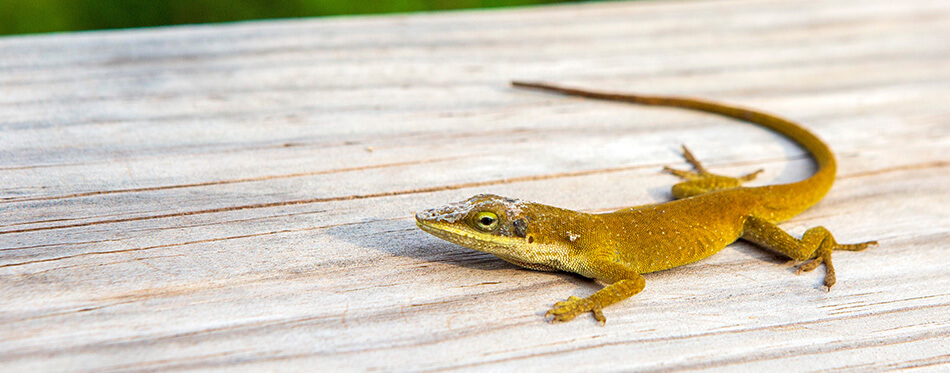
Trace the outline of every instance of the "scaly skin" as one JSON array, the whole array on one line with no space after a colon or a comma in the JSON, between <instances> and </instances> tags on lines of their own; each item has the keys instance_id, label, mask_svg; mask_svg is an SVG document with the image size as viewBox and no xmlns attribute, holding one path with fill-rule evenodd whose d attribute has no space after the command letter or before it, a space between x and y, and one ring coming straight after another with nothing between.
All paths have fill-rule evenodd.
<instances>
[{"instance_id":1,"label":"scaly skin","mask_svg":"<svg viewBox=\"0 0 950 373\"><path fill-rule=\"evenodd\" d=\"M605 323L602 308L639 293L646 286L642 274L683 265L708 257L741 238L804 262L798 272L813 270L823 263L826 267L825 285L829 288L836 282L830 253L834 250L860 251L876 241L854 244L837 244L830 232L821 226L807 230L802 239L794 238L776 225L802 212L822 199L834 182L836 165L832 152L817 136L795 123L766 113L713 102L686 98L630 95L594 92L533 83L513 82L513 86L536 89L583 97L648 105L677 107L713 113L753 123L784 135L807 149L818 163L818 170L810 178L794 183L756 187L742 187L741 182L752 180L761 170L736 178L709 173L684 146L684 156L693 167L692 171L664 169L685 181L673 186L674 201L631 208L604 214L589 214L493 195L478 195L464 201L421 212L416 215L417 224L421 229L447 241L495 255L506 261L529 269L573 272L610 284L587 298L571 297L555 304L545 316L553 316L553 321L568 321L585 312L591 312L598 321Z\"/></svg>"}]
</instances>

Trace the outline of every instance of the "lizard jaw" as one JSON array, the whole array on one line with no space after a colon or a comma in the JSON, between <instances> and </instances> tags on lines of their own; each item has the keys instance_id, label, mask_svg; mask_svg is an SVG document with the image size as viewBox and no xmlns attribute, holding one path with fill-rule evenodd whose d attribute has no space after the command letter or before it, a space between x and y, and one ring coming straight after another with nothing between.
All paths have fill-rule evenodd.
<instances>
[{"instance_id":1,"label":"lizard jaw","mask_svg":"<svg viewBox=\"0 0 950 373\"><path fill-rule=\"evenodd\" d=\"M518 252L518 245L523 244L519 239L489 236L490 240L454 227L450 224L420 220L417 219L416 223L419 228L426 232L446 241L475 250L492 254L507 262L524 268L541 271L560 271L556 267L546 264L529 262L518 258L518 256L512 254Z\"/></svg>"}]
</instances>

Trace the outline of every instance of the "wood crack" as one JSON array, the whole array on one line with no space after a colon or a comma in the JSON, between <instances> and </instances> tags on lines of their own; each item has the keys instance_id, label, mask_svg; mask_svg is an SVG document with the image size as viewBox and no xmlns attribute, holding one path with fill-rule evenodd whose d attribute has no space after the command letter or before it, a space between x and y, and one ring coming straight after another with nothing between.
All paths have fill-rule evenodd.
<instances>
[{"instance_id":1,"label":"wood crack","mask_svg":"<svg viewBox=\"0 0 950 373\"><path fill-rule=\"evenodd\" d=\"M325 170L275 175L269 175L256 177L232 179L170 185L146 187L85 192L62 195L41 197L16 198L0 201L2 203L54 200L112 194L146 192L198 187L231 184L293 178L339 173L364 171L368 170L408 166L449 161L459 158L451 157L449 158L440 158L362 166Z\"/></svg>"},{"instance_id":2,"label":"wood crack","mask_svg":"<svg viewBox=\"0 0 950 373\"><path fill-rule=\"evenodd\" d=\"M278 234L305 231L325 229L346 225L359 224L363 222L358 222L354 223L346 223L304 228L280 230L248 234L214 238L184 242L168 244L150 246L138 248L93 252L83 253L58 257L0 265L0 268L13 267L25 265L56 261L60 260L86 256L101 255L136 252L155 249L182 246L212 242L255 237Z\"/></svg>"},{"instance_id":3,"label":"wood crack","mask_svg":"<svg viewBox=\"0 0 950 373\"><path fill-rule=\"evenodd\" d=\"M421 188L343 196L272 202L223 207L217 208L153 215L92 221L88 222L0 231L0 235L82 227L96 225L178 217L264 208L281 207L306 204L321 203L377 198L444 191L512 183L538 181L569 177L574 177L619 172L658 166L654 165L621 166L620 167L528 176L481 181Z\"/></svg>"},{"instance_id":4,"label":"wood crack","mask_svg":"<svg viewBox=\"0 0 950 373\"><path fill-rule=\"evenodd\" d=\"M744 333L749 332L771 330L781 330L793 327L850 319L857 319L872 316L881 316L916 310L945 308L950 307L950 303L944 303L931 305L908 307L848 316L834 317L825 318L820 320L800 321L790 324L773 325L736 330L716 331L676 337L668 337L648 338L604 343L585 346L576 346L570 349L544 352L470 364L452 366L433 370L454 370L495 364L508 361L523 360L566 353L575 353L582 350L603 348L609 346L627 345L641 343L678 340L709 336ZM915 340L941 337L950 333L950 327L943 330L929 330L917 335L896 336L885 339L871 338L863 341L847 342L838 342L835 347L827 344L802 346L798 348L790 349L753 352L751 355L730 357L693 364L683 364L675 366L663 366L662 371L669 371L707 369L754 361L759 361L821 353L865 347L909 342Z\"/></svg>"}]
</instances>

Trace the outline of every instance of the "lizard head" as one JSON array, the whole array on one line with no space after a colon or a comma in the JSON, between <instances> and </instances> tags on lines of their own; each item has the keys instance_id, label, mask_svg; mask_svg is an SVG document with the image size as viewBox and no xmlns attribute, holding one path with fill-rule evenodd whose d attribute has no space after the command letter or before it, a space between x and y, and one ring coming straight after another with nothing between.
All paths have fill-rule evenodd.
<instances>
[{"instance_id":1,"label":"lizard head","mask_svg":"<svg viewBox=\"0 0 950 373\"><path fill-rule=\"evenodd\" d=\"M423 211L416 214L416 223L422 230L447 241L476 250L493 254L509 262L527 268L539 270L554 270L549 245L544 245L537 241L537 235L531 232L529 225L536 220L534 211L541 205L495 195L482 194L474 196L466 200L440 207Z\"/></svg>"}]
</instances>

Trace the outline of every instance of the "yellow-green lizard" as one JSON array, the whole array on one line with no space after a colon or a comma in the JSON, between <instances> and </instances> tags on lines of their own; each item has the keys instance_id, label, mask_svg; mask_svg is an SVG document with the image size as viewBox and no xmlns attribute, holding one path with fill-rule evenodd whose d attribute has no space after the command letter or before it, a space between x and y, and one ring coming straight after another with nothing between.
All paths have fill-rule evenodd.
<instances>
[{"instance_id":1,"label":"yellow-green lizard","mask_svg":"<svg viewBox=\"0 0 950 373\"><path fill-rule=\"evenodd\" d=\"M685 98L602 93L534 83L512 82L515 87L531 88L583 97L648 105L679 107L718 114L766 127L795 141L811 153L819 165L816 173L807 179L793 183L758 187L742 187L741 182L752 180L761 170L737 178L712 174L683 146L684 156L694 171L663 169L685 180L672 186L674 201L640 206L603 214L589 214L493 195L477 195L464 201L416 213L417 225L423 230L445 240L473 249L493 254L510 263L533 270L574 272L610 284L586 298L571 297L554 305L544 316L553 316L553 321L566 321L590 311L599 322L604 323L603 308L639 293L646 286L642 274L683 265L708 257L741 238L804 262L798 272L811 271L823 263L826 267L825 286L829 288L836 282L831 256L833 250L859 251L876 242L872 241L856 244L838 244L826 228L819 226L807 230L799 240L775 225L802 212L819 201L829 190L835 180L836 164L830 148L816 136L796 123L770 114L708 101Z\"/></svg>"}]
</instances>

